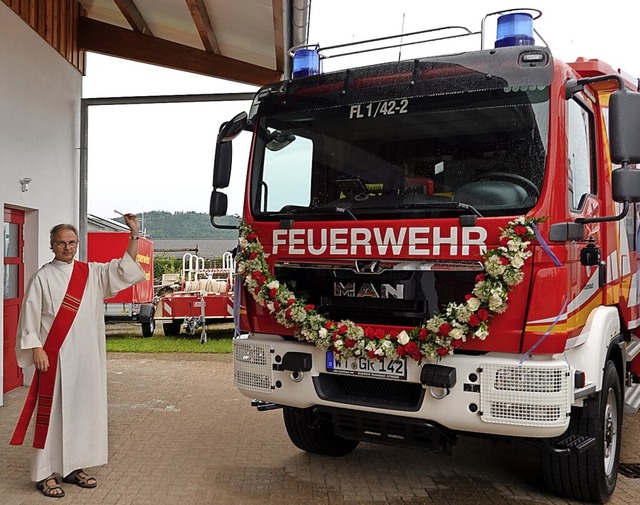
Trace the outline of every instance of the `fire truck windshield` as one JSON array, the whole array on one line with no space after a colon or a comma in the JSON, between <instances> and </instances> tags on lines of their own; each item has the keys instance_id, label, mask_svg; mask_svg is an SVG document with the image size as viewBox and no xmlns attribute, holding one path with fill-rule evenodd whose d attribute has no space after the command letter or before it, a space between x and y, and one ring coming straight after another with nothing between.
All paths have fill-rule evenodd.
<instances>
[{"instance_id":1,"label":"fire truck windshield","mask_svg":"<svg viewBox=\"0 0 640 505\"><path fill-rule=\"evenodd\" d=\"M449 216L472 213L488 216L522 214L532 208L538 200L544 178L549 118L549 90L547 86L515 86L497 89L368 101L320 107L310 110L292 110L259 118L252 170L252 210L256 219L278 219L295 214L296 219L349 220L356 219L394 219Z\"/></svg>"}]
</instances>

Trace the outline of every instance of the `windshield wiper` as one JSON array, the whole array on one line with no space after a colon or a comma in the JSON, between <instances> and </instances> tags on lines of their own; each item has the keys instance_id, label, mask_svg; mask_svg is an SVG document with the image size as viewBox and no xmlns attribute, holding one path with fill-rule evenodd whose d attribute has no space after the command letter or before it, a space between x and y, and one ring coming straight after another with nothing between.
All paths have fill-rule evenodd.
<instances>
[{"instance_id":1,"label":"windshield wiper","mask_svg":"<svg viewBox=\"0 0 640 505\"><path fill-rule=\"evenodd\" d=\"M470 205L458 202L451 201L445 202L433 202L415 202L396 205L392 208L397 209L428 208L433 209L444 209L467 210L471 211L479 217L483 217L483 215L474 207Z\"/></svg>"},{"instance_id":2,"label":"windshield wiper","mask_svg":"<svg viewBox=\"0 0 640 505\"><path fill-rule=\"evenodd\" d=\"M350 210L351 205L349 202L345 202L345 204L340 206L312 207L308 207L293 205L287 205L283 207L277 212L276 212L271 215L279 215L277 216L296 214L301 215L307 214L312 215L338 213L339 214L346 214L356 221L358 220L354 214Z\"/></svg>"}]
</instances>

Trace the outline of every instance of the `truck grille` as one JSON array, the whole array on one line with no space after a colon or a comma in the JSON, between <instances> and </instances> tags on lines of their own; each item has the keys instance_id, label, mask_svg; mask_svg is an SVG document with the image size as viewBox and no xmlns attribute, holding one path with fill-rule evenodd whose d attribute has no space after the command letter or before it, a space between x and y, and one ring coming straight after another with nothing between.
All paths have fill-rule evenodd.
<instances>
[{"instance_id":1,"label":"truck grille","mask_svg":"<svg viewBox=\"0 0 640 505\"><path fill-rule=\"evenodd\" d=\"M321 266L292 264L288 263L276 265L275 272L279 280L287 285L296 295L314 305L318 311L326 317L333 320L348 319L360 324L406 326L416 326L435 312L440 310L450 302L462 300L473 288L477 271L481 269L467 263L458 270L453 269L445 270L398 269L388 268L378 272L369 272L356 271L355 267L322 265Z\"/></svg>"},{"instance_id":2,"label":"truck grille","mask_svg":"<svg viewBox=\"0 0 640 505\"><path fill-rule=\"evenodd\" d=\"M494 364L482 364L481 385L481 417L485 422L526 426L562 426L568 424L571 405L569 390L570 373L566 366L522 365L504 365Z\"/></svg>"},{"instance_id":3,"label":"truck grille","mask_svg":"<svg viewBox=\"0 0 640 505\"><path fill-rule=\"evenodd\" d=\"M322 374L313 378L316 391L319 397L325 400L339 403L405 411L417 411L421 406L424 394L424 390L420 384L394 380L386 380L346 376L335 374Z\"/></svg>"}]
</instances>

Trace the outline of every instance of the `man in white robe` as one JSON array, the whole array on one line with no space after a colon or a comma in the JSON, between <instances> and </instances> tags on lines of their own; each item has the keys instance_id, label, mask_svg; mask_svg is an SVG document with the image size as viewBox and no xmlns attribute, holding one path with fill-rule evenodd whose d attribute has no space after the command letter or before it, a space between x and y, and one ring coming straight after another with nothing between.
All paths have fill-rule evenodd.
<instances>
[{"instance_id":1,"label":"man in white robe","mask_svg":"<svg viewBox=\"0 0 640 505\"><path fill-rule=\"evenodd\" d=\"M55 497L64 496L59 476L65 476L65 481L84 487L95 487L96 481L81 471L79 479L72 476L74 471L107 463L108 453L106 346L103 300L114 295L119 291L145 279L144 271L136 261L139 233L139 225L135 215L127 214L124 219L131 231L128 248L121 259L113 260L109 263L90 263L88 279L77 314L60 349L49 427L44 449L32 449L31 478L45 495ZM52 230L50 240L55 259L41 267L30 280L26 290L19 323L16 351L19 365L23 367L34 365L39 372L46 372L49 367L48 357L42 348L67 289L73 268L78 239L76 229L70 225L59 225Z\"/></svg>"}]
</instances>

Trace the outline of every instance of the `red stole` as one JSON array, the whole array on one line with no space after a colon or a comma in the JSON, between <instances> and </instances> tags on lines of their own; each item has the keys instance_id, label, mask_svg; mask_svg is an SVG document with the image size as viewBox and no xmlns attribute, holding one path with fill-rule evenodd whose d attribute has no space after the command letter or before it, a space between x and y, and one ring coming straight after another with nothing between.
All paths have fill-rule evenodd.
<instances>
[{"instance_id":1,"label":"red stole","mask_svg":"<svg viewBox=\"0 0 640 505\"><path fill-rule=\"evenodd\" d=\"M22 445L37 402L37 412L33 448L44 449L48 430L57 370L59 352L78 311L86 285L89 269L87 263L74 261L72 274L60 308L55 317L43 348L49 359L49 369L45 372L36 371L21 414L9 445Z\"/></svg>"}]
</instances>

